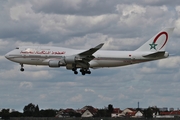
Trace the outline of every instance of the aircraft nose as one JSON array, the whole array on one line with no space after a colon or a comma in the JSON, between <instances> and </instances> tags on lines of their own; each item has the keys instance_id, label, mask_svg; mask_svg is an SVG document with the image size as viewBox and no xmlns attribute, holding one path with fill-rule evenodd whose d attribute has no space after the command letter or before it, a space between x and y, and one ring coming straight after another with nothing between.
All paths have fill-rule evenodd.
<instances>
[{"instance_id":1,"label":"aircraft nose","mask_svg":"<svg viewBox=\"0 0 180 120\"><path fill-rule=\"evenodd\" d=\"M6 55L5 53L5 58L9 59L9 53L7 53Z\"/></svg>"}]
</instances>

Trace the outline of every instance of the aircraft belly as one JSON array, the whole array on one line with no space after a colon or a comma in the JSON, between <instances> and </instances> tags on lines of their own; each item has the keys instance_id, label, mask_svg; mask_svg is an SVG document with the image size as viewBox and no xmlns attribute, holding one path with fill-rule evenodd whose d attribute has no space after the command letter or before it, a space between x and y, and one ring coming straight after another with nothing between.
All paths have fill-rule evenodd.
<instances>
[{"instance_id":1,"label":"aircraft belly","mask_svg":"<svg viewBox=\"0 0 180 120\"><path fill-rule=\"evenodd\" d=\"M122 60L94 60L90 62L90 67L93 67L91 68L96 67L114 67L127 65L132 63Z\"/></svg>"}]
</instances>

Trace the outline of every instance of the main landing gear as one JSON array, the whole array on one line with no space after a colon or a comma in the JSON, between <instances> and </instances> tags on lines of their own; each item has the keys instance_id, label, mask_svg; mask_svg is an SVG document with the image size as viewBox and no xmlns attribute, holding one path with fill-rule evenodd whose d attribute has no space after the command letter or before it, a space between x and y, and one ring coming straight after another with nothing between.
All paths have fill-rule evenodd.
<instances>
[{"instance_id":1,"label":"main landing gear","mask_svg":"<svg viewBox=\"0 0 180 120\"><path fill-rule=\"evenodd\" d=\"M72 71L74 71L74 74L78 74L77 68L73 68Z\"/></svg>"},{"instance_id":2,"label":"main landing gear","mask_svg":"<svg viewBox=\"0 0 180 120\"><path fill-rule=\"evenodd\" d=\"M23 64L19 64L21 65L20 71L24 72L22 71L24 71Z\"/></svg>"},{"instance_id":3,"label":"main landing gear","mask_svg":"<svg viewBox=\"0 0 180 120\"><path fill-rule=\"evenodd\" d=\"M89 74L91 74L91 71L89 69L85 69L81 68L80 71L82 75ZM78 74L77 68L73 68L72 71L74 71L74 74Z\"/></svg>"},{"instance_id":4,"label":"main landing gear","mask_svg":"<svg viewBox=\"0 0 180 120\"><path fill-rule=\"evenodd\" d=\"M91 74L91 71L88 69L80 69L80 71L82 74L83 75L87 74Z\"/></svg>"}]
</instances>

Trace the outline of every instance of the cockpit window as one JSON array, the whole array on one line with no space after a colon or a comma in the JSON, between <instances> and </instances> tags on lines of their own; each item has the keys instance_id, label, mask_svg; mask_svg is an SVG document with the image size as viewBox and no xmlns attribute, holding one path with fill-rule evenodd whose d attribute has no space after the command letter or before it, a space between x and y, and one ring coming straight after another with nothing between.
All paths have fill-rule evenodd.
<instances>
[{"instance_id":1,"label":"cockpit window","mask_svg":"<svg viewBox=\"0 0 180 120\"><path fill-rule=\"evenodd\" d=\"M19 49L19 47L16 47L16 49Z\"/></svg>"}]
</instances>

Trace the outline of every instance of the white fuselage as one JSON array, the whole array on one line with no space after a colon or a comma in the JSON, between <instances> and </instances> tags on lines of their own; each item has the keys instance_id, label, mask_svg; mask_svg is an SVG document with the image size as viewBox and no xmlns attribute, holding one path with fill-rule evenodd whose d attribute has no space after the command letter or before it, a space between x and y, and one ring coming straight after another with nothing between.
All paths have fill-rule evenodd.
<instances>
[{"instance_id":1,"label":"white fuselage","mask_svg":"<svg viewBox=\"0 0 180 120\"><path fill-rule=\"evenodd\" d=\"M40 46L26 46L18 47L5 55L6 58L14 62L20 63L21 67L20 71L24 71L23 65L25 64L34 65L45 65L51 67L58 67L65 66L67 70L71 70L75 73L73 74L78 74L78 73L77 69L81 69L79 70L83 75L87 74L91 74L90 68L115 67L129 65L144 62L161 59L166 58L170 55L165 51L167 40L168 42L169 37L174 29L175 28L165 28L165 29L159 32L154 36L137 49L134 51L116 51L100 50L104 44L105 43L102 43L96 46L86 50L78 50L60 47Z\"/></svg>"},{"instance_id":2,"label":"white fuselage","mask_svg":"<svg viewBox=\"0 0 180 120\"><path fill-rule=\"evenodd\" d=\"M22 46L24 47L19 47L14 50L13 50L5 55L6 58L14 62L20 63L20 64L39 65L48 65L49 60L59 60L66 56L70 56L75 55L84 51L85 50L78 50L60 47L49 47L45 46L41 47L35 46ZM112 67L114 67L128 65L143 62L160 59L168 57L168 55L166 56L162 56L154 58L143 57L143 55L150 54L153 52L137 51L114 51L100 50L93 54L93 55L95 58L89 62L90 66L90 68Z\"/></svg>"}]
</instances>

